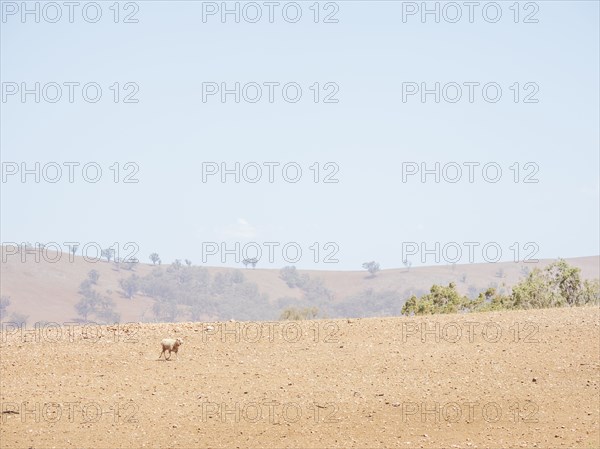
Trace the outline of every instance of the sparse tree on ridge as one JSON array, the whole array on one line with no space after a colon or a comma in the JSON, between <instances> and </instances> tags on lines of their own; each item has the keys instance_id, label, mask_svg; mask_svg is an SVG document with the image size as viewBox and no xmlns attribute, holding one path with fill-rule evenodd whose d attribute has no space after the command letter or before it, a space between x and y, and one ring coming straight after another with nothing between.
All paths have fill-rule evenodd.
<instances>
[{"instance_id":1,"label":"sparse tree on ridge","mask_svg":"<svg viewBox=\"0 0 600 449\"><path fill-rule=\"evenodd\" d=\"M242 261L242 262L246 268L249 264L251 265L253 269L255 268L258 262L258 259L256 258L247 258Z\"/></svg>"},{"instance_id":2,"label":"sparse tree on ridge","mask_svg":"<svg viewBox=\"0 0 600 449\"><path fill-rule=\"evenodd\" d=\"M370 277L373 278L380 269L380 264L374 261L370 261L372 262L366 262L362 264L363 268L368 270L371 275Z\"/></svg>"},{"instance_id":3,"label":"sparse tree on ridge","mask_svg":"<svg viewBox=\"0 0 600 449\"><path fill-rule=\"evenodd\" d=\"M115 254L115 250L111 248L106 248L101 251L101 255L107 259L107 262L110 262L113 258Z\"/></svg>"},{"instance_id":4,"label":"sparse tree on ridge","mask_svg":"<svg viewBox=\"0 0 600 449\"><path fill-rule=\"evenodd\" d=\"M151 253L149 257L153 264L154 265L161 260L158 254L156 253Z\"/></svg>"}]
</instances>

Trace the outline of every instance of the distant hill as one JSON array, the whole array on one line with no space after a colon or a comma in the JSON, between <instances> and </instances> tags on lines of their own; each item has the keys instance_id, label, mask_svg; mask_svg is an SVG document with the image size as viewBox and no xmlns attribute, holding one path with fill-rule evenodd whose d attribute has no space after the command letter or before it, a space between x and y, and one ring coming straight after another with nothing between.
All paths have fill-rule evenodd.
<instances>
[{"instance_id":1,"label":"distant hill","mask_svg":"<svg viewBox=\"0 0 600 449\"><path fill-rule=\"evenodd\" d=\"M26 253L26 261L22 262L19 255L5 255L6 248L2 247L1 281L0 288L1 295L10 297L11 303L5 315L16 312L28 315L28 324L40 321L65 322L78 318L73 306L80 300L79 286L92 268L101 274L95 289L113 299L122 322L153 321L152 309L155 302L153 298L138 293L131 299L126 298L119 284L120 280L128 278L133 274L142 277L149 275L157 266L140 263L131 271L105 261L91 263L76 255L71 263L66 253L56 263L36 262L34 253ZM434 284L445 284L455 282L460 292L471 295L493 285L513 285L525 275L525 268L543 267L554 260L541 260L537 263L526 263L468 264L382 270L372 279L366 271L333 271L299 270L299 274L306 274L313 280L319 279L331 295L328 300L332 308L339 307L354 298L355 303L367 291L393 293L404 301L412 294L422 295ZM290 305L296 301L301 304L303 293L299 288L291 288L282 280L279 269L203 267L213 279L218 275L240 271L247 283L254 283L264 301L265 314L257 314L262 320L277 319L284 303ZM600 256L566 259L569 264L579 267L583 278L598 278L600 271ZM217 316L213 314L200 317L204 319L244 319L238 316ZM235 301L236 298L226 296L219 301ZM353 315L374 316L359 311ZM396 310L400 310L401 304L387 315L394 315ZM160 269L165 271L169 265L163 264ZM278 298L287 298L282 303Z\"/></svg>"}]
</instances>

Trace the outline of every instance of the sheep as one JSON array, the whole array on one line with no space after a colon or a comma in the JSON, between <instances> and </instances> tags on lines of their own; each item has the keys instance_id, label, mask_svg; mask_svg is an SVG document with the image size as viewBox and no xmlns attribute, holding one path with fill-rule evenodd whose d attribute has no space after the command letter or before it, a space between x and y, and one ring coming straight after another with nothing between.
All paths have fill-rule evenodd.
<instances>
[{"instance_id":1,"label":"sheep","mask_svg":"<svg viewBox=\"0 0 600 449\"><path fill-rule=\"evenodd\" d=\"M161 341L162 351L158 358L160 359L164 353L165 355L165 360L169 360L171 356L171 352L174 352L178 358L178 347L184 342L179 338L175 339L167 338ZM169 351L169 357L166 356L165 351Z\"/></svg>"}]
</instances>

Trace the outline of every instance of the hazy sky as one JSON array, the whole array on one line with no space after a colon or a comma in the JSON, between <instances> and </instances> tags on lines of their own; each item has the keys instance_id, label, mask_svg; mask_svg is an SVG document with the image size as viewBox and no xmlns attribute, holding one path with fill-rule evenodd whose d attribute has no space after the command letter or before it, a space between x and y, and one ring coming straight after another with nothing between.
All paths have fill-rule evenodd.
<instances>
[{"instance_id":1,"label":"hazy sky","mask_svg":"<svg viewBox=\"0 0 600 449\"><path fill-rule=\"evenodd\" d=\"M236 266L235 255L219 252L222 241L230 249L248 244L248 257L257 245L264 251L258 267L278 268L290 264L309 269L360 269L363 262L376 259L383 268L401 267L407 251L414 266L436 264L433 253L424 260L419 244L446 249L439 262L448 264L458 246L464 252L458 263L468 263L470 242L476 262L494 259L498 247L503 261L514 260L516 241L520 260L533 252L540 258L599 255L599 2L521 2L517 18L513 2L481 2L471 13L465 3L439 4L439 24L432 13L421 20L421 2L303 2L274 4L270 24L268 2L239 3L239 24L233 14L220 16L221 2L121 2L116 24L114 2L98 2L102 16L93 24L98 9L83 2L71 12L61 1L51 6L39 2L39 24L34 13L21 17L21 2L2 2L1 43L1 141L3 173L1 188L1 242L97 242L104 247L136 242L142 262L155 250L166 264L179 257L206 264ZM433 169L440 163L440 183L430 174L421 182L420 172L403 180L403 169ZM240 183L233 174L207 176L206 168L233 168L240 163ZM32 173L21 182L22 162L31 170L40 162L40 183ZM99 182L85 181L81 168L89 162L88 179L95 176L95 166L103 169ZM239 82L239 104L233 94L202 95L224 88L233 91ZM299 165L303 172L296 183L285 181L282 166L289 180ZM421 88L433 90L440 83L438 104L432 92L421 98ZM35 83L40 83L38 104L34 92L21 97L23 87L35 92ZM262 178L254 183L244 180L256 177L256 166L262 167ZM77 163L72 184L66 163ZM456 166L462 168L462 178L454 183L444 180L456 177ZM52 184L58 166L62 167L62 178ZM484 180L496 177L497 166L503 171L496 183ZM269 244L275 250L273 263L268 262ZM482 247L491 242L489 253L482 256ZM103 92L94 104L97 85ZM138 183L123 183L127 174ZM297 247L303 255L293 264ZM328 254L337 263L323 263ZM299 86L302 96L293 103Z\"/></svg>"}]
</instances>

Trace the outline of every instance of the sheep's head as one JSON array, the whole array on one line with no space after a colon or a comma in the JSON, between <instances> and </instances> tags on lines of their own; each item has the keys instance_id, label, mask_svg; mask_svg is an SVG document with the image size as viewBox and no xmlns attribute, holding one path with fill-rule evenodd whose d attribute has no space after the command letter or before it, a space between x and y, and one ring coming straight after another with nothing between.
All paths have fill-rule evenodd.
<instances>
[{"instance_id":1,"label":"sheep's head","mask_svg":"<svg viewBox=\"0 0 600 449\"><path fill-rule=\"evenodd\" d=\"M184 343L183 342L180 338L177 338L176 341L176 345L179 346Z\"/></svg>"}]
</instances>

